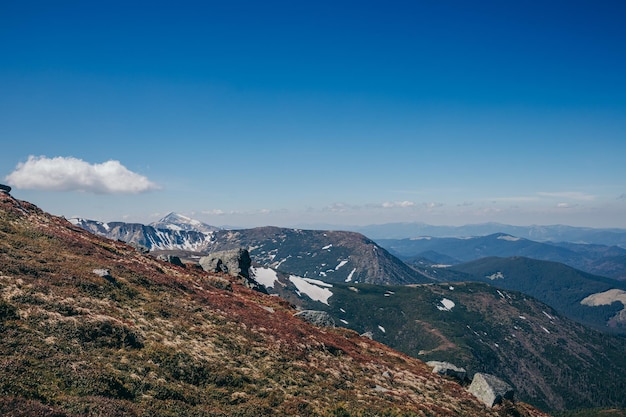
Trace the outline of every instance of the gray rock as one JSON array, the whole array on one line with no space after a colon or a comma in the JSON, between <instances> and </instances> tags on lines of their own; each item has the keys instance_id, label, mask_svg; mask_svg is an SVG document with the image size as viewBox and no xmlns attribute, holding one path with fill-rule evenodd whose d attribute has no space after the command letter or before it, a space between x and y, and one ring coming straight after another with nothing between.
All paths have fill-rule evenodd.
<instances>
[{"instance_id":1,"label":"gray rock","mask_svg":"<svg viewBox=\"0 0 626 417\"><path fill-rule=\"evenodd\" d=\"M139 252L145 254L149 253L150 252L149 248L145 246L138 243L132 242L128 242L128 246L129 245Z\"/></svg>"},{"instance_id":2,"label":"gray rock","mask_svg":"<svg viewBox=\"0 0 626 417\"><path fill-rule=\"evenodd\" d=\"M472 394L481 401L488 407L492 407L497 404L501 403L503 399L513 400L514 394L513 388L507 383L493 375L481 373L476 373L468 390Z\"/></svg>"},{"instance_id":3,"label":"gray rock","mask_svg":"<svg viewBox=\"0 0 626 417\"><path fill-rule=\"evenodd\" d=\"M333 318L328 313L324 311L310 310L304 310L293 315L299 317L317 326L322 327L335 327L335 323Z\"/></svg>"},{"instance_id":4,"label":"gray rock","mask_svg":"<svg viewBox=\"0 0 626 417\"><path fill-rule=\"evenodd\" d=\"M110 276L110 271L107 269L94 269L92 272L97 275L101 277L105 277Z\"/></svg>"},{"instance_id":5,"label":"gray rock","mask_svg":"<svg viewBox=\"0 0 626 417\"><path fill-rule=\"evenodd\" d=\"M157 259L167 262L168 262L181 267L185 267L184 263L181 260L178 256L161 254L157 256Z\"/></svg>"},{"instance_id":6,"label":"gray rock","mask_svg":"<svg viewBox=\"0 0 626 417\"><path fill-rule=\"evenodd\" d=\"M10 186L2 184L0 184L0 192L5 192L3 193L9 194L12 188Z\"/></svg>"},{"instance_id":7,"label":"gray rock","mask_svg":"<svg viewBox=\"0 0 626 417\"><path fill-rule=\"evenodd\" d=\"M250 276L250 269L252 265L251 259L248 250L244 249L229 250L211 253L204 257L200 258L199 263L202 268L209 273L214 272L220 272L228 274L239 279L242 284L247 287L256 291L267 293L266 289Z\"/></svg>"},{"instance_id":8,"label":"gray rock","mask_svg":"<svg viewBox=\"0 0 626 417\"><path fill-rule=\"evenodd\" d=\"M223 272L236 277L240 276L249 279L249 270L251 266L251 259L247 249L237 249L211 253L204 257L200 258L199 263L206 272Z\"/></svg>"},{"instance_id":9,"label":"gray rock","mask_svg":"<svg viewBox=\"0 0 626 417\"><path fill-rule=\"evenodd\" d=\"M434 361L430 361L426 364L434 369L432 372L443 376L447 376L463 381L465 378L467 373L464 368L460 368L452 364L447 362Z\"/></svg>"}]
</instances>

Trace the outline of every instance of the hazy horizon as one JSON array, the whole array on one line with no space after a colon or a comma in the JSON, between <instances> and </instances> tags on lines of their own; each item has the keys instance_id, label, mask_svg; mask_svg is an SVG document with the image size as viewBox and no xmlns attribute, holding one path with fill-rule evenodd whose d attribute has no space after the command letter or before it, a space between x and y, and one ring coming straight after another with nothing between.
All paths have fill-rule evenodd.
<instances>
[{"instance_id":1,"label":"hazy horizon","mask_svg":"<svg viewBox=\"0 0 626 417\"><path fill-rule=\"evenodd\" d=\"M626 228L626 24L626 3L614 1L544 2L446 1L436 2L289 2L285 1L181 2L173 6L151 2L6 2L0 6L0 138L0 183L12 185L14 197L30 201L53 214L99 220L151 223L173 210L215 226L295 226L303 224L369 225L402 222L457 226L490 222L518 225L554 225Z\"/></svg>"}]
</instances>

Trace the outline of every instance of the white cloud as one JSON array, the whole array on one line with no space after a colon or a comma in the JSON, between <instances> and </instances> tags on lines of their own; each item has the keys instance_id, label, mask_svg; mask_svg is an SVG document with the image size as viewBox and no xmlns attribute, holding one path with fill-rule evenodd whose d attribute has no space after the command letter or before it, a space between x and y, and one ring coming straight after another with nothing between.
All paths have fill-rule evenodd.
<instances>
[{"instance_id":1,"label":"white cloud","mask_svg":"<svg viewBox=\"0 0 626 417\"><path fill-rule=\"evenodd\" d=\"M596 196L580 192L539 192L538 195L545 197L562 198L575 200L590 201L595 199Z\"/></svg>"},{"instance_id":2,"label":"white cloud","mask_svg":"<svg viewBox=\"0 0 626 417\"><path fill-rule=\"evenodd\" d=\"M332 203L332 204L321 209L323 211L335 213L341 213L356 209L358 209L358 206L343 204L345 203Z\"/></svg>"},{"instance_id":3,"label":"white cloud","mask_svg":"<svg viewBox=\"0 0 626 417\"><path fill-rule=\"evenodd\" d=\"M382 207L385 208L396 208L398 207L403 208L415 206L415 203L410 201L399 201L397 202L386 202L382 203Z\"/></svg>"},{"instance_id":4,"label":"white cloud","mask_svg":"<svg viewBox=\"0 0 626 417\"><path fill-rule=\"evenodd\" d=\"M227 214L224 210L218 209L214 209L212 210L202 211L202 214L209 215L214 215L219 216Z\"/></svg>"},{"instance_id":5,"label":"white cloud","mask_svg":"<svg viewBox=\"0 0 626 417\"><path fill-rule=\"evenodd\" d=\"M14 171L4 179L7 183L17 188L53 191L80 191L101 194L127 193L134 194L161 188L143 176L129 170L118 161L110 160L100 164L91 164L80 159L69 157L60 157L48 158L44 156L30 156L25 163L19 163Z\"/></svg>"}]
</instances>

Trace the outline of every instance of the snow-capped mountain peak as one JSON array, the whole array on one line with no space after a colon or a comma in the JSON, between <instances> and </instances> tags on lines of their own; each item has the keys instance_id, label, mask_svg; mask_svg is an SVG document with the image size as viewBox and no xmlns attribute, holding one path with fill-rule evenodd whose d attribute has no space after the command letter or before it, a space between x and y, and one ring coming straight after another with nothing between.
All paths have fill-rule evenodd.
<instances>
[{"instance_id":1,"label":"snow-capped mountain peak","mask_svg":"<svg viewBox=\"0 0 626 417\"><path fill-rule=\"evenodd\" d=\"M196 231L204 233L210 233L220 229L219 228L191 218L175 212L171 212L161 219L159 221L149 224L156 229L165 229L177 231Z\"/></svg>"}]
</instances>

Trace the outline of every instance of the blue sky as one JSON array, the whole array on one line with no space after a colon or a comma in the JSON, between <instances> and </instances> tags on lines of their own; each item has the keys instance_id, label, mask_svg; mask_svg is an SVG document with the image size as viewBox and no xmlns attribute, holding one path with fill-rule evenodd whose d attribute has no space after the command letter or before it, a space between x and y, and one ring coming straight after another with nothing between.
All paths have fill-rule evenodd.
<instances>
[{"instance_id":1,"label":"blue sky","mask_svg":"<svg viewBox=\"0 0 626 417\"><path fill-rule=\"evenodd\" d=\"M562 224L626 228L626 3L622 1L369 1L87 2L81 1L35 2L1 1L0 7L0 182L12 184L14 197L31 201L55 214L105 220L151 222L173 210L216 225L259 226L265 225L364 224L413 221L457 225L493 221L515 224Z\"/></svg>"}]
</instances>

